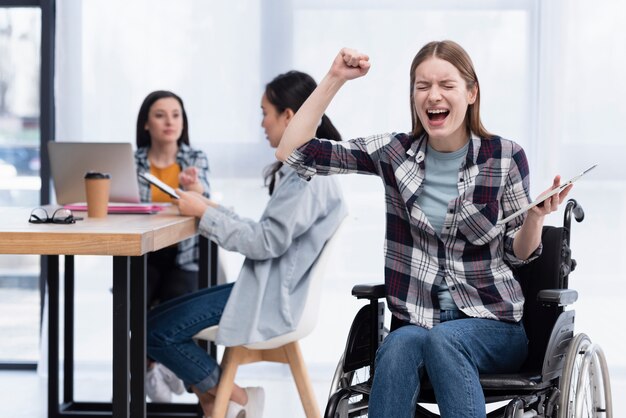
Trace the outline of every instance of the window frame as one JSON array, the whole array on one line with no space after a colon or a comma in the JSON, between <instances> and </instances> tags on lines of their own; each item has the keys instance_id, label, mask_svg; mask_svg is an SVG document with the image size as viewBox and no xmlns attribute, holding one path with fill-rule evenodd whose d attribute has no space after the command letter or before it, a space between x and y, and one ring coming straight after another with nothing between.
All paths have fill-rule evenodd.
<instances>
[{"instance_id":1,"label":"window frame","mask_svg":"<svg viewBox=\"0 0 626 418\"><path fill-rule=\"evenodd\" d=\"M40 157L41 162L40 175L41 180L40 199L40 204L44 205L50 203L50 173L46 142L55 139L54 74L55 34L55 0L0 0L0 8L40 8L41 12L40 89ZM46 275L47 267L47 257L40 257L40 278L39 282L40 300L40 312L39 333L41 336L41 330L47 279ZM0 362L0 370L23 370L32 371L36 370L38 362L8 361L6 359Z\"/></svg>"}]
</instances>

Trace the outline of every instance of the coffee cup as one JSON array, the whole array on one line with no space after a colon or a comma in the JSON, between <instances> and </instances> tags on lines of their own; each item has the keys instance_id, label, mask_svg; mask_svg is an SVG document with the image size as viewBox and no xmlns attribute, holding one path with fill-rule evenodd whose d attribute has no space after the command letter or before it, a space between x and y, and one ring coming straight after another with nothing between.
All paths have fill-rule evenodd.
<instances>
[{"instance_id":1,"label":"coffee cup","mask_svg":"<svg viewBox=\"0 0 626 418\"><path fill-rule=\"evenodd\" d=\"M84 177L88 217L97 218L107 217L111 177L109 173L91 172L87 172Z\"/></svg>"}]
</instances>

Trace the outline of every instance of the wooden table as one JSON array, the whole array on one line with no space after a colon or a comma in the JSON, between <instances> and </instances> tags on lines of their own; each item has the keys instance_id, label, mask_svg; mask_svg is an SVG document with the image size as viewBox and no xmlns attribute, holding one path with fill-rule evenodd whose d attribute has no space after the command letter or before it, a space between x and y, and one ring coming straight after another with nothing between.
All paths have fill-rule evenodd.
<instances>
[{"instance_id":1,"label":"wooden table","mask_svg":"<svg viewBox=\"0 0 626 418\"><path fill-rule=\"evenodd\" d=\"M179 216L174 208L155 215L110 215L102 219L87 218L84 212L74 213L85 218L73 224L29 224L28 219L32 208L0 208L0 254L43 254L42 273L46 273L49 306L48 363L48 417L53 418L66 416L77 417L110 416L118 418L140 418L151 416L197 417L197 407L193 405L150 405L146 409L144 384L146 357L146 254L175 244L194 235L198 231L195 218ZM73 402L73 345L74 255L100 255L113 257L113 400L110 404ZM64 296L64 379L63 402L59 405L59 255L65 255ZM208 240L200 238L200 285L208 285L208 277L215 278L216 263L211 263L211 255L216 256L217 246L209 247Z\"/></svg>"}]
</instances>

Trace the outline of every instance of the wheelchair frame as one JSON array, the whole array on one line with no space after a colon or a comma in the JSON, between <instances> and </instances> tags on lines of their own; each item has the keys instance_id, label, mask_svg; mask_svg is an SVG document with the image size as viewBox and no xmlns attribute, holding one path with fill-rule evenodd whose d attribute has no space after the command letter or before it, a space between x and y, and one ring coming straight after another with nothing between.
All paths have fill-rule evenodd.
<instances>
[{"instance_id":1,"label":"wheelchair frame","mask_svg":"<svg viewBox=\"0 0 626 418\"><path fill-rule=\"evenodd\" d=\"M516 270L516 275L522 284L526 301L524 305L524 321L529 341L529 355L520 372L513 374L479 375L487 404L506 400L507 404L489 413L486 417L525 418L535 417L548 418L612 418L612 402L608 367L602 349L584 334L574 335L575 311L563 309L577 300L578 292L568 288L569 274L577 267L569 246L572 214L577 222L583 222L584 210L573 198L566 204L563 227L545 226L542 232L543 253L538 259ZM353 286L352 294L359 299L368 299L370 303L360 309L352 323L343 354L336 368L325 413L325 418L347 418L367 416L367 407L375 366L376 351L389 331L384 326L385 304L379 300L385 297L385 284ZM440 417L420 404L437 402L427 376L423 381L415 414L416 418Z\"/></svg>"}]
</instances>

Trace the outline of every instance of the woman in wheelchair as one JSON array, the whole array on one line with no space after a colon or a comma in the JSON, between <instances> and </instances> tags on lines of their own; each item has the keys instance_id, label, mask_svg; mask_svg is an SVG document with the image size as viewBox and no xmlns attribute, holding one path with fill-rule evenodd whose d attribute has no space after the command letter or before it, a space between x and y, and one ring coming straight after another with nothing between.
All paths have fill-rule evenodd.
<instances>
[{"instance_id":1,"label":"woman in wheelchair","mask_svg":"<svg viewBox=\"0 0 626 418\"><path fill-rule=\"evenodd\" d=\"M199 232L227 250L241 252L246 258L236 282L201 290L161 304L148 313L147 353L166 366L185 382L197 395L205 415L211 417L221 371L215 360L192 339L203 329L219 324L217 343L229 346L242 345L266 340L293 331L299 318L308 288L305 284L311 267L320 253L326 241L335 231L347 213L340 188L335 179L318 179L310 183L300 179L293 169L277 162L268 167L266 179L271 195L261 219L257 222L240 217L231 210L192 192L177 191L181 197L177 203L181 214L200 218ZM262 99L263 125L270 147L276 148L286 127L294 114L317 85L308 74L292 71L278 76L267 85ZM226 417L262 417L264 391L260 388L244 388L234 385ZM339 141L341 137L331 121L324 115L316 129L318 135Z\"/></svg>"},{"instance_id":2,"label":"woman in wheelchair","mask_svg":"<svg viewBox=\"0 0 626 418\"><path fill-rule=\"evenodd\" d=\"M386 299L395 321L403 325L390 333L376 353L376 367L369 400L369 417L413 417L423 374L428 373L442 417L485 417L485 402L478 373L513 372L521 366L527 354L527 340L522 322L524 295L510 267L525 264L540 254L542 225L546 215L556 210L568 193L568 188L506 224L497 223L529 202L529 172L525 153L517 143L489 133L483 126L480 117L480 88L471 59L459 44L449 41L427 43L416 55L410 68L410 100L413 127L410 133L375 135L339 143L331 142L315 134L315 129L327 106L345 82L365 75L370 67L369 56L345 47L339 52L326 76L296 114L287 128L276 153L277 157L307 179L316 174L357 173L378 175L384 182L386 203L385 276ZM552 188L560 185L560 177L556 175Z\"/></svg>"}]
</instances>

